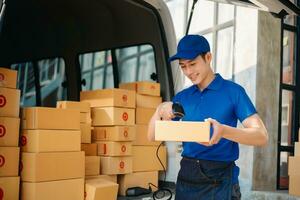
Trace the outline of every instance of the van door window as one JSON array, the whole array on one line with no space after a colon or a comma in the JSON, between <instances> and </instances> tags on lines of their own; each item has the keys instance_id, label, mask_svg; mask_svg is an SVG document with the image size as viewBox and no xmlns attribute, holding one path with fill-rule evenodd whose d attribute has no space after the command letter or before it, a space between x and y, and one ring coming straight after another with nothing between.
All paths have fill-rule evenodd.
<instances>
[{"instance_id":1,"label":"van door window","mask_svg":"<svg viewBox=\"0 0 300 200\"><path fill-rule=\"evenodd\" d=\"M117 56L119 71L120 82L146 81L152 81L151 76L152 74L156 74L156 69L155 64L154 53L153 49L151 45L140 45L140 46L124 48L120 49L117 50Z\"/></svg>"},{"instance_id":2,"label":"van door window","mask_svg":"<svg viewBox=\"0 0 300 200\"><path fill-rule=\"evenodd\" d=\"M112 61L111 50L95 52L83 54L79 56L79 60L81 68L81 76L85 84L82 85L82 90L91 90L107 88L111 88L118 87L118 84L114 86L114 76L118 76L118 80L121 82L146 81L153 81L153 79L156 75L156 69L153 49L151 45L140 45L129 47L116 49L117 72L113 71Z\"/></svg>"},{"instance_id":3,"label":"van door window","mask_svg":"<svg viewBox=\"0 0 300 200\"><path fill-rule=\"evenodd\" d=\"M42 106L55 107L58 100L67 100L67 93L66 88L63 87L62 84L65 80L65 65L63 59L59 58L52 58L50 59L46 59L40 60L36 62L28 62L16 64L12 64L11 68L18 71L18 87L21 91L21 106ZM38 77L35 74L35 64L38 73ZM40 89L37 88L37 83L40 87ZM35 81L39 76L38 82Z\"/></svg>"},{"instance_id":4,"label":"van door window","mask_svg":"<svg viewBox=\"0 0 300 200\"><path fill-rule=\"evenodd\" d=\"M106 88L112 88L114 87L113 76L112 63L111 52L109 51L102 51L100 52L96 52L84 54L80 55L79 58L81 69L81 75L83 80L84 80L85 84L82 85L82 90L92 90Z\"/></svg>"}]
</instances>

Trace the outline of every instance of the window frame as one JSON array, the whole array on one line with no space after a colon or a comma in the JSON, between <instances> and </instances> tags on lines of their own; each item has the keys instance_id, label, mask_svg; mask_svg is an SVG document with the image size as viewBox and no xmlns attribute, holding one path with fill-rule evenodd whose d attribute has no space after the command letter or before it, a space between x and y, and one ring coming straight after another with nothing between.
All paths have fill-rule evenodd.
<instances>
[{"instance_id":1,"label":"window frame","mask_svg":"<svg viewBox=\"0 0 300 200\"><path fill-rule=\"evenodd\" d=\"M294 145L299 136L300 118L300 58L299 54L300 50L300 38L299 40L300 32L300 17L298 16L296 17L294 25L287 24L284 20L285 16L278 16L281 17L281 39L280 44L281 44L280 67L280 75L279 98L279 103L278 108L279 106L278 121L278 132L277 155L277 165L276 186L277 190L288 190L288 184L286 188L281 186L281 172L280 174L281 169L280 165L281 161L281 153L285 153L292 155L294 155L295 146ZM294 79L294 83L288 84L283 82L284 65L283 61L284 41L284 31L292 32L295 34L294 49L295 53L292 52L295 57L295 65L290 67L294 67L295 73ZM287 138L287 141L290 141L292 143L289 145L282 145L282 108L283 90L285 90L294 93L293 98L292 109L290 109L291 115L291 123L290 130L287 131L291 133ZM300 2L298 0L297 5L299 6Z\"/></svg>"}]
</instances>

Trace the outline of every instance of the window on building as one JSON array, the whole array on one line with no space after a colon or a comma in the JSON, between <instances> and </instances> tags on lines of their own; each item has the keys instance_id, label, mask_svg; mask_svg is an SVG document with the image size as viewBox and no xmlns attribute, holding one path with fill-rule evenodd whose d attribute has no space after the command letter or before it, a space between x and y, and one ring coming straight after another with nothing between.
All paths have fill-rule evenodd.
<instances>
[{"instance_id":1,"label":"window on building","mask_svg":"<svg viewBox=\"0 0 300 200\"><path fill-rule=\"evenodd\" d=\"M299 79L296 75L299 69L299 63L297 57L299 54L299 50L297 47L298 38L299 34L297 31L297 26L299 26L299 20L295 16L289 15L283 19L282 26L282 57L281 75L280 95L281 105L279 105L280 112L278 117L282 120L279 123L278 144L277 177L277 189L288 189L289 185L288 176L288 157L293 155L295 147L294 145L297 140L298 142L298 134L300 114L299 105L299 93L298 89Z\"/></svg>"},{"instance_id":2,"label":"window on building","mask_svg":"<svg viewBox=\"0 0 300 200\"><path fill-rule=\"evenodd\" d=\"M228 4L219 3L211 1L203 0L199 0L195 7L193 16L190 27L189 34L196 34L203 35L209 42L211 47L211 51L213 55L212 66L215 72L222 74L223 77L227 79L233 79L234 73L233 74L234 68L234 49L235 29L235 25L236 7L232 5ZM166 0L166 2L172 15L173 21L176 21L175 32L176 30L176 36L178 41L183 37L186 31L187 23L190 12L193 2L193 0L182 1L178 0ZM186 77L185 84L187 86L192 84ZM176 23L179 22L179 25Z\"/></svg>"}]
</instances>

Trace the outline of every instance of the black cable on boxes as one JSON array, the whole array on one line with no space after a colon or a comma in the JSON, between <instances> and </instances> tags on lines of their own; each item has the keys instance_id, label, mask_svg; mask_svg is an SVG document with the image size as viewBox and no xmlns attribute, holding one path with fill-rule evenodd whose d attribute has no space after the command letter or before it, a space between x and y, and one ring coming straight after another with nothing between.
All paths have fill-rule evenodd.
<instances>
[{"instance_id":1,"label":"black cable on boxes","mask_svg":"<svg viewBox=\"0 0 300 200\"><path fill-rule=\"evenodd\" d=\"M126 192L126 196L130 197L131 196L138 196L142 195L149 194L153 191L151 187L152 186L158 189L156 190L158 191L153 192L153 196L152 196L154 200L159 200L163 198L167 197L167 200L171 200L172 198L172 192L170 189L166 188L159 187L155 185L152 183L148 183L149 187L148 189L140 187L132 187L127 189ZM156 156L158 159L160 163L163 168L164 178L164 183L166 180L166 169L161 160L158 153L161 146L162 146L163 142L161 142L156 151ZM168 196L168 192L170 196L168 197Z\"/></svg>"},{"instance_id":2,"label":"black cable on boxes","mask_svg":"<svg viewBox=\"0 0 300 200\"><path fill-rule=\"evenodd\" d=\"M149 183L149 188L151 188L151 185L157 188L158 190L153 193L153 198L154 200L158 200L164 198L168 195L169 192L170 196L167 200L171 200L172 198L172 191L170 189L166 188L158 187L151 183ZM156 156L158 159L160 163L163 168L164 178L164 183L166 180L166 169L161 160L159 156L159 153L158 153L161 146L162 146L163 142L161 142L157 148L156 152Z\"/></svg>"}]
</instances>

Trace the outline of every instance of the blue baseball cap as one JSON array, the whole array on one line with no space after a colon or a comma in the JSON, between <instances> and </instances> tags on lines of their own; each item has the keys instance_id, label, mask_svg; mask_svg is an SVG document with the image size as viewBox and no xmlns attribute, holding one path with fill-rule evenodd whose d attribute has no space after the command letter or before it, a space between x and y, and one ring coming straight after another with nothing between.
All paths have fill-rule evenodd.
<instances>
[{"instance_id":1,"label":"blue baseball cap","mask_svg":"<svg viewBox=\"0 0 300 200\"><path fill-rule=\"evenodd\" d=\"M169 62L179 59L186 59L190 60L195 59L198 55L210 52L210 46L207 40L203 36L197 35L186 35L180 40L178 45L177 48L177 53L168 59Z\"/></svg>"}]
</instances>

